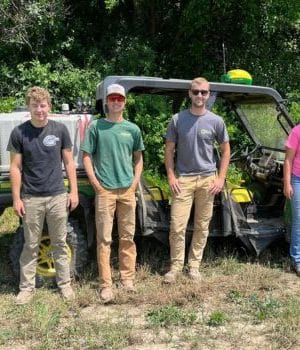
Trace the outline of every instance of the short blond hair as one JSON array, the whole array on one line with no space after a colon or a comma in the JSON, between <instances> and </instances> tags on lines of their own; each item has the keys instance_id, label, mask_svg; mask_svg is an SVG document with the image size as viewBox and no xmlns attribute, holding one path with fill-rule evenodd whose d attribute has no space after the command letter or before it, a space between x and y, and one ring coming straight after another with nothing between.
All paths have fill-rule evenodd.
<instances>
[{"instance_id":1,"label":"short blond hair","mask_svg":"<svg viewBox=\"0 0 300 350\"><path fill-rule=\"evenodd\" d=\"M27 106L30 104L30 100L33 100L39 102L44 101L42 100L47 100L47 101L50 107L51 105L51 97L49 93L46 89L36 86L29 88L26 93L25 98Z\"/></svg>"},{"instance_id":2,"label":"short blond hair","mask_svg":"<svg viewBox=\"0 0 300 350\"><path fill-rule=\"evenodd\" d=\"M206 83L209 85L209 83L207 79L202 77L196 77L198 78L194 78L191 82L190 87L191 90L193 84L197 84Z\"/></svg>"}]
</instances>

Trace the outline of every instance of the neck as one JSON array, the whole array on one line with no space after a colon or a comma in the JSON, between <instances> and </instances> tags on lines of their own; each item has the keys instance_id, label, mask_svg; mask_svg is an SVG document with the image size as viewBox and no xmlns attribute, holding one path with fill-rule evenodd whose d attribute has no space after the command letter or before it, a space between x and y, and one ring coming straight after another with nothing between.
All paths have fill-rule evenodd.
<instances>
[{"instance_id":1,"label":"neck","mask_svg":"<svg viewBox=\"0 0 300 350\"><path fill-rule=\"evenodd\" d=\"M194 115L198 115L199 116L204 115L207 111L206 107L204 106L199 107L193 106L190 108L190 112Z\"/></svg>"},{"instance_id":2,"label":"neck","mask_svg":"<svg viewBox=\"0 0 300 350\"><path fill-rule=\"evenodd\" d=\"M48 123L48 119L41 121L42 122L35 121L31 119L31 123L34 127L39 128L45 127Z\"/></svg>"},{"instance_id":3,"label":"neck","mask_svg":"<svg viewBox=\"0 0 300 350\"><path fill-rule=\"evenodd\" d=\"M107 119L110 121L115 122L122 122L124 120L123 115L123 113L122 112L118 113L111 113L111 112L107 115Z\"/></svg>"}]
</instances>

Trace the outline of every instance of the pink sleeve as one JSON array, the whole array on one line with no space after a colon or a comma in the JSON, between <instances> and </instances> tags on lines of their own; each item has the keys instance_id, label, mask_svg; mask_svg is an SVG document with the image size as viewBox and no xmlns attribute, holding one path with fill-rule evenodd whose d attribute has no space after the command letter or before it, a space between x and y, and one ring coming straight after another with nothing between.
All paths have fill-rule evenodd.
<instances>
[{"instance_id":1,"label":"pink sleeve","mask_svg":"<svg viewBox=\"0 0 300 350\"><path fill-rule=\"evenodd\" d=\"M286 147L287 147L296 151L298 150L299 144L299 133L300 131L298 127L295 128L291 131L286 142Z\"/></svg>"}]
</instances>

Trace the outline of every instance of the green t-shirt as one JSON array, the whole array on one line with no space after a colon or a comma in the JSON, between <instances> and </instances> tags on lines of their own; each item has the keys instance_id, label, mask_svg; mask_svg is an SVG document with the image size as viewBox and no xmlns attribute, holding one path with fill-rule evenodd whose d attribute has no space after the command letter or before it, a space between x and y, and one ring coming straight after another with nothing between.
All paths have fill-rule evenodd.
<instances>
[{"instance_id":1,"label":"green t-shirt","mask_svg":"<svg viewBox=\"0 0 300 350\"><path fill-rule=\"evenodd\" d=\"M132 183L134 177L133 164L133 152L144 150L144 145L139 127L133 123L126 120L119 123L111 122L105 119L100 119L92 121L86 132L85 138L81 146L81 150L92 155L95 174L100 181L102 186L109 189L124 188L129 187Z\"/></svg>"}]
</instances>

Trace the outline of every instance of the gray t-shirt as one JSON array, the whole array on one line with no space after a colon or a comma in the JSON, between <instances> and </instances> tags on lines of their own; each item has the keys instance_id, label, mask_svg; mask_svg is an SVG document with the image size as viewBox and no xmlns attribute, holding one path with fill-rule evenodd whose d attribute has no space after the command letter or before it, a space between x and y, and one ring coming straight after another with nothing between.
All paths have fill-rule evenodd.
<instances>
[{"instance_id":1,"label":"gray t-shirt","mask_svg":"<svg viewBox=\"0 0 300 350\"><path fill-rule=\"evenodd\" d=\"M184 110L174 115L171 120L167 129L166 140L176 143L176 171L178 175L188 176L189 175L197 175L208 176L212 174L216 171L216 158L214 152L214 142L221 144L229 141L229 137L223 119L210 111L207 111L204 115L200 116L193 115L189 110Z\"/></svg>"},{"instance_id":2,"label":"gray t-shirt","mask_svg":"<svg viewBox=\"0 0 300 350\"><path fill-rule=\"evenodd\" d=\"M67 129L65 125L61 123L52 120L48 120L46 127L37 128L32 125L30 121L27 121L14 128L10 136L7 150L22 154L22 186L21 193L22 197L27 194L34 196L47 196L60 194L66 192L64 185L64 181L62 167L62 149L72 148L72 143Z\"/></svg>"}]
</instances>

